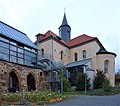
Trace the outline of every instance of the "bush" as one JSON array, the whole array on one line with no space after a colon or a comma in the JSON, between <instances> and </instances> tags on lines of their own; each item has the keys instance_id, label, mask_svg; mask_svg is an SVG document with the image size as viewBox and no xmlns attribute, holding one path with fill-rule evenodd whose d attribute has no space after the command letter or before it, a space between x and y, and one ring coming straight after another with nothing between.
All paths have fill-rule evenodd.
<instances>
[{"instance_id":1,"label":"bush","mask_svg":"<svg viewBox=\"0 0 120 106\"><path fill-rule=\"evenodd\" d=\"M77 77L76 90L80 91L84 91L85 89L85 76L86 78L86 89L89 90L91 85L90 82L90 78L88 78L87 74L83 73L80 73Z\"/></svg>"},{"instance_id":2,"label":"bush","mask_svg":"<svg viewBox=\"0 0 120 106\"><path fill-rule=\"evenodd\" d=\"M64 78L63 81L63 91L66 92L70 90L70 83L68 79Z\"/></svg>"},{"instance_id":3,"label":"bush","mask_svg":"<svg viewBox=\"0 0 120 106\"><path fill-rule=\"evenodd\" d=\"M1 99L3 95L2 96L2 91L0 89L0 99Z\"/></svg>"},{"instance_id":4,"label":"bush","mask_svg":"<svg viewBox=\"0 0 120 106\"><path fill-rule=\"evenodd\" d=\"M103 82L102 87L103 91L108 92L110 92L112 90L112 86L111 88L109 80L107 80Z\"/></svg>"},{"instance_id":5,"label":"bush","mask_svg":"<svg viewBox=\"0 0 120 106\"><path fill-rule=\"evenodd\" d=\"M102 88L102 85L105 80L107 80L107 79L104 73L102 72L104 71L98 70L97 71L93 84L94 82L94 89L97 89Z\"/></svg>"}]
</instances>

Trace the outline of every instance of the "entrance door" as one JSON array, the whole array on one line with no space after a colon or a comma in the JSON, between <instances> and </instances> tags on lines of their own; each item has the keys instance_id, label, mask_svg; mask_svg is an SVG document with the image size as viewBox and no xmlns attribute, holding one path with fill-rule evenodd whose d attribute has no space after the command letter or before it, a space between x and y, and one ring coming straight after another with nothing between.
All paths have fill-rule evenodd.
<instances>
[{"instance_id":1,"label":"entrance door","mask_svg":"<svg viewBox=\"0 0 120 106\"><path fill-rule=\"evenodd\" d=\"M14 71L13 71L9 73L9 84L8 88L9 92L13 92L13 93L17 91L19 91L19 82L17 77Z\"/></svg>"},{"instance_id":2,"label":"entrance door","mask_svg":"<svg viewBox=\"0 0 120 106\"><path fill-rule=\"evenodd\" d=\"M33 75L31 74L30 73L27 77L27 81L28 91L32 91L36 90L35 83L35 79Z\"/></svg>"}]
</instances>

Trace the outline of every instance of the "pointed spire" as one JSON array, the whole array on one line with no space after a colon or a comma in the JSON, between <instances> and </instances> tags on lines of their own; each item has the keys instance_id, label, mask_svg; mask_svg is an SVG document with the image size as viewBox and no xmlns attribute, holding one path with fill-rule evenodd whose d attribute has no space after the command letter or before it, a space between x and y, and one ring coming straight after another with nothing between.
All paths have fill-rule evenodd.
<instances>
[{"instance_id":1,"label":"pointed spire","mask_svg":"<svg viewBox=\"0 0 120 106\"><path fill-rule=\"evenodd\" d=\"M62 39L66 42L70 40L71 36L71 28L68 24L66 17L66 14L64 9L64 15L63 19L62 24L59 28L59 35L61 39Z\"/></svg>"},{"instance_id":2,"label":"pointed spire","mask_svg":"<svg viewBox=\"0 0 120 106\"><path fill-rule=\"evenodd\" d=\"M63 19L61 27L63 25L68 25L66 17L66 13L64 11L64 16Z\"/></svg>"}]
</instances>

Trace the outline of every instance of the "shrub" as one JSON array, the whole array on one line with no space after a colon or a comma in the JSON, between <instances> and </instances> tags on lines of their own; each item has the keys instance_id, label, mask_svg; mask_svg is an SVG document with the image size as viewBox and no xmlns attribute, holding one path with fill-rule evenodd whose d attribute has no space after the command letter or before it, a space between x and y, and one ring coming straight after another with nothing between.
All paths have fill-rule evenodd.
<instances>
[{"instance_id":1,"label":"shrub","mask_svg":"<svg viewBox=\"0 0 120 106\"><path fill-rule=\"evenodd\" d=\"M68 79L64 78L63 81L63 91L66 92L70 90L70 83Z\"/></svg>"},{"instance_id":2,"label":"shrub","mask_svg":"<svg viewBox=\"0 0 120 106\"><path fill-rule=\"evenodd\" d=\"M104 73L102 72L104 71L98 70L97 71L93 84L94 82L94 89L97 89L102 88L102 85L105 80L107 80L107 79Z\"/></svg>"},{"instance_id":3,"label":"shrub","mask_svg":"<svg viewBox=\"0 0 120 106\"><path fill-rule=\"evenodd\" d=\"M3 95L2 96L2 91L0 89L0 99L1 99Z\"/></svg>"},{"instance_id":4,"label":"shrub","mask_svg":"<svg viewBox=\"0 0 120 106\"><path fill-rule=\"evenodd\" d=\"M110 92L112 90L112 86L111 88L109 80L107 80L103 82L102 87L103 91L108 92Z\"/></svg>"},{"instance_id":5,"label":"shrub","mask_svg":"<svg viewBox=\"0 0 120 106\"><path fill-rule=\"evenodd\" d=\"M80 91L84 91L85 89L85 76L86 78L86 89L89 90L91 85L90 82L90 78L88 78L88 75L84 73L80 73L77 77L76 90Z\"/></svg>"}]
</instances>

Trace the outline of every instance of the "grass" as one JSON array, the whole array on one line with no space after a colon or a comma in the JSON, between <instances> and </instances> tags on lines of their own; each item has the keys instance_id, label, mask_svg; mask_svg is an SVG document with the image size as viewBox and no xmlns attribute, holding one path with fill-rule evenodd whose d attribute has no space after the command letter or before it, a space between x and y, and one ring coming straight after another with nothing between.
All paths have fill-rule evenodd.
<instances>
[{"instance_id":1,"label":"grass","mask_svg":"<svg viewBox=\"0 0 120 106\"><path fill-rule=\"evenodd\" d=\"M70 96L81 95L85 95L85 92L83 91L73 91L65 92L61 94L62 93L53 92L55 91L45 90L41 90L38 92L26 92L23 94L19 92L17 93L12 93L2 94L0 91L0 104L5 103L3 104L9 105L13 103L23 104L27 102L25 101L27 101L29 105L35 104L36 105L43 105L48 103L57 101L62 100L69 97ZM87 91L86 95L99 96L107 95L111 95L120 94L120 88L114 87L116 88L113 88L109 91L105 91L102 89L97 89L89 91Z\"/></svg>"},{"instance_id":2,"label":"grass","mask_svg":"<svg viewBox=\"0 0 120 106\"><path fill-rule=\"evenodd\" d=\"M110 90L100 89L96 89L87 91L86 95L85 92L86 91L74 91L64 92L63 94L68 96L77 95L85 95L98 96L111 95L113 95L120 94L120 87L116 87L112 88L108 89Z\"/></svg>"}]
</instances>

